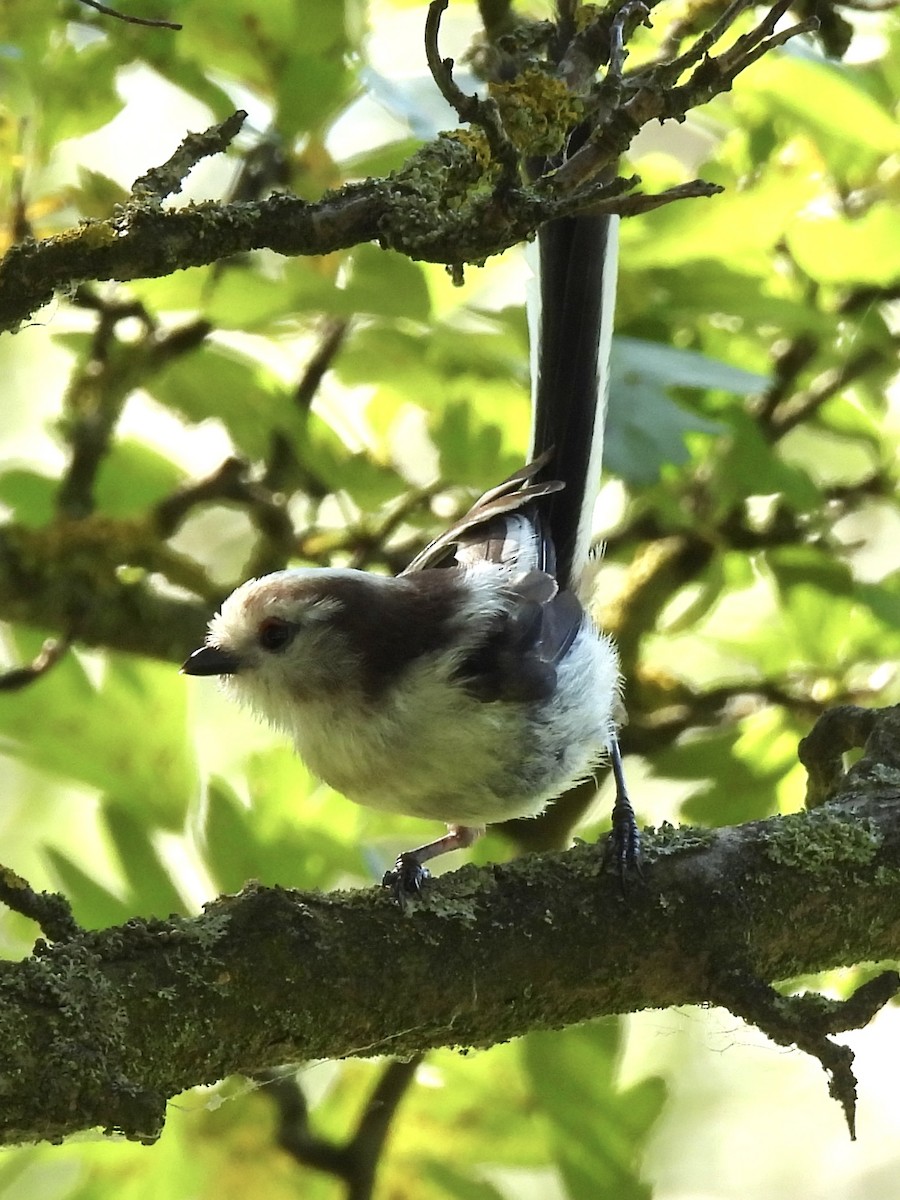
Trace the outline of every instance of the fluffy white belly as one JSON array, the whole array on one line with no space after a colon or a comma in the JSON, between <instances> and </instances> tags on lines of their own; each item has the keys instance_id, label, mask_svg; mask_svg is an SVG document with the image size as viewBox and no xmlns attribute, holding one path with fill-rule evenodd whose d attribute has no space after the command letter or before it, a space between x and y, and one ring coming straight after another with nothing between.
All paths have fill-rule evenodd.
<instances>
[{"instance_id":1,"label":"fluffy white belly","mask_svg":"<svg viewBox=\"0 0 900 1200\"><path fill-rule=\"evenodd\" d=\"M548 802L588 775L609 745L619 681L617 659L610 642L585 624L559 666L556 692L550 700L537 702L483 702L467 694L461 686L434 678L433 667L427 663L413 669L398 697L395 689L379 708L334 703L326 699L307 704L290 732L303 759L315 774L353 801L374 808L456 824L482 825L540 812Z\"/></svg>"}]
</instances>

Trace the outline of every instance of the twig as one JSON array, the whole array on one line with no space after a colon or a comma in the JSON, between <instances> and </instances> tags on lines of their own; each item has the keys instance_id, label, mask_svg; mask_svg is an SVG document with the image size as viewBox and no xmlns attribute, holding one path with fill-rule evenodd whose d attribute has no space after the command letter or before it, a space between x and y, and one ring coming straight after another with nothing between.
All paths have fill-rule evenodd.
<instances>
[{"instance_id":1,"label":"twig","mask_svg":"<svg viewBox=\"0 0 900 1200\"><path fill-rule=\"evenodd\" d=\"M331 1174L346 1183L346 1200L371 1200L376 1172L393 1117L415 1075L424 1055L416 1054L407 1059L391 1061L384 1069L358 1122L353 1136L343 1145L315 1134L311 1129L305 1096L294 1074L275 1073L261 1076L268 1084L267 1092L277 1105L279 1115L278 1144L299 1163Z\"/></svg>"},{"instance_id":2,"label":"twig","mask_svg":"<svg viewBox=\"0 0 900 1200\"><path fill-rule=\"evenodd\" d=\"M826 401L841 391L849 384L886 359L880 348L868 347L840 367L825 372L807 391L796 394L772 413L771 424L774 438L779 438L816 413Z\"/></svg>"},{"instance_id":3,"label":"twig","mask_svg":"<svg viewBox=\"0 0 900 1200\"><path fill-rule=\"evenodd\" d=\"M159 19L143 18L130 16L99 2L99 0L79 0L84 4L103 14L110 16L127 23L144 26L164 28L179 31L183 28L182 24Z\"/></svg>"},{"instance_id":4,"label":"twig","mask_svg":"<svg viewBox=\"0 0 900 1200\"><path fill-rule=\"evenodd\" d=\"M608 78L614 80L621 87L625 59L627 55L624 42L624 33L626 24L635 18L639 18L639 23L646 21L649 15L650 10L643 0L629 0L617 13L612 23L610 38L609 65Z\"/></svg>"},{"instance_id":5,"label":"twig","mask_svg":"<svg viewBox=\"0 0 900 1200\"><path fill-rule=\"evenodd\" d=\"M829 1035L865 1026L900 990L900 975L889 970L864 984L847 1001L831 1000L816 994L786 997L775 992L769 985L742 972L730 972L715 985L715 1001L757 1027L779 1046L795 1046L818 1060L829 1075L829 1093L843 1108L851 1140L855 1140L856 1080L852 1070L853 1052L847 1047L831 1042Z\"/></svg>"},{"instance_id":6,"label":"twig","mask_svg":"<svg viewBox=\"0 0 900 1200\"><path fill-rule=\"evenodd\" d=\"M65 517L79 519L89 515L95 508L93 489L101 463L109 451L114 430L123 406L137 378L143 382L173 359L195 348L207 335L211 327L208 322L198 319L159 335L156 323L139 301L101 298L84 287L76 295L76 303L97 310L99 316L89 355L72 377L64 398L64 415L60 425L71 452L70 461L61 480L56 499L57 511ZM145 332L141 339L115 353L115 332L118 321L134 316L142 322Z\"/></svg>"},{"instance_id":7,"label":"twig","mask_svg":"<svg viewBox=\"0 0 900 1200\"><path fill-rule=\"evenodd\" d=\"M66 941L79 935L82 931L75 919L68 901L62 894L48 892L36 892L25 879L7 867L0 865L0 901L10 909L36 922L47 939L54 942Z\"/></svg>"},{"instance_id":8,"label":"twig","mask_svg":"<svg viewBox=\"0 0 900 1200\"><path fill-rule=\"evenodd\" d=\"M436 481L430 485L412 490L402 497L399 501L375 529L360 536L351 534L347 540L356 547L349 565L360 569L371 564L370 552L375 549L385 552L385 544L389 537L403 522L412 513L420 508L445 487L442 481Z\"/></svg>"},{"instance_id":9,"label":"twig","mask_svg":"<svg viewBox=\"0 0 900 1200\"><path fill-rule=\"evenodd\" d=\"M720 17L713 24L710 28L700 35L690 48L681 56L669 59L667 50L664 46L657 61L651 68L655 80L670 86L676 83L679 77L690 67L700 62L730 27L741 13L752 5L753 0L732 0Z\"/></svg>"},{"instance_id":10,"label":"twig","mask_svg":"<svg viewBox=\"0 0 900 1200\"><path fill-rule=\"evenodd\" d=\"M353 1175L348 1187L347 1200L369 1200L373 1192L376 1172L392 1120L423 1059L423 1054L415 1054L406 1059L393 1060L385 1068L358 1123L355 1133L348 1146L353 1162Z\"/></svg>"},{"instance_id":11,"label":"twig","mask_svg":"<svg viewBox=\"0 0 900 1200\"><path fill-rule=\"evenodd\" d=\"M815 808L824 803L840 784L844 776L843 755L847 750L864 748L875 726L877 715L875 710L845 705L827 711L821 715L808 735L798 745L798 756L807 772L806 808Z\"/></svg>"},{"instance_id":12,"label":"twig","mask_svg":"<svg viewBox=\"0 0 900 1200\"><path fill-rule=\"evenodd\" d=\"M325 322L321 339L313 355L308 362L294 394L295 403L303 412L308 410L324 377L344 343L350 326L349 318L334 318Z\"/></svg>"},{"instance_id":13,"label":"twig","mask_svg":"<svg viewBox=\"0 0 900 1200\"><path fill-rule=\"evenodd\" d=\"M200 133L189 133L171 157L163 164L150 170L136 179L131 189L131 195L134 201L160 203L168 196L179 193L188 174L203 159L225 151L243 126L248 114L242 110L238 110L225 120Z\"/></svg>"},{"instance_id":14,"label":"twig","mask_svg":"<svg viewBox=\"0 0 900 1200\"><path fill-rule=\"evenodd\" d=\"M424 39L427 63L435 83L442 95L454 110L462 122L474 124L482 129L488 142L494 160L501 166L504 178L508 181L516 178L518 171L518 153L504 130L497 106L490 98L483 100L474 95L466 95L453 80L454 59L441 57L438 42L442 17L448 6L450 0L431 0L426 18Z\"/></svg>"},{"instance_id":15,"label":"twig","mask_svg":"<svg viewBox=\"0 0 900 1200\"><path fill-rule=\"evenodd\" d=\"M170 496L158 503L153 511L153 523L161 538L171 537L192 509L201 504L225 500L239 504L248 509L255 524L267 534L292 545L294 540L294 531L284 507L274 501L270 493L249 479L249 465L243 458L229 457L208 477L198 482L180 488Z\"/></svg>"},{"instance_id":16,"label":"twig","mask_svg":"<svg viewBox=\"0 0 900 1200\"><path fill-rule=\"evenodd\" d=\"M753 407L753 415L764 428L770 425L774 414L780 405L791 392L800 374L816 355L820 348L818 340L809 333L802 333L793 339L786 345L779 345L772 351L773 373L773 381Z\"/></svg>"},{"instance_id":17,"label":"twig","mask_svg":"<svg viewBox=\"0 0 900 1200\"><path fill-rule=\"evenodd\" d=\"M698 42L704 47L703 59L683 86L673 86L674 81L698 58L696 45L673 64L654 64L626 80L631 97L610 111L596 126L587 143L556 172L555 182L562 190L571 191L610 165L628 148L637 130L653 120L682 119L689 110L707 102L720 93L730 90L737 75L763 55L801 33L818 28L818 20L810 18L778 34L772 32L775 24L790 4L790 0L780 0L759 24L718 57L711 57L706 52L748 4L750 0L734 0L723 16Z\"/></svg>"},{"instance_id":18,"label":"twig","mask_svg":"<svg viewBox=\"0 0 900 1200\"><path fill-rule=\"evenodd\" d=\"M266 1093L277 1107L279 1120L276 1143L299 1163L341 1178L345 1172L345 1149L340 1145L313 1133L309 1124L309 1112L305 1096L293 1072L265 1072L255 1076L266 1084Z\"/></svg>"},{"instance_id":19,"label":"twig","mask_svg":"<svg viewBox=\"0 0 900 1200\"><path fill-rule=\"evenodd\" d=\"M707 198L722 193L725 189L720 185L697 179L670 187L659 193L634 193L610 204L606 209L621 216L636 215L655 210L667 204L690 198ZM598 205L597 211L604 211L604 204Z\"/></svg>"},{"instance_id":20,"label":"twig","mask_svg":"<svg viewBox=\"0 0 900 1200\"><path fill-rule=\"evenodd\" d=\"M47 639L38 654L28 666L13 668L0 674L0 692L17 691L29 685L52 669L62 658L69 649L71 642L69 637L58 639Z\"/></svg>"},{"instance_id":21,"label":"twig","mask_svg":"<svg viewBox=\"0 0 900 1200\"><path fill-rule=\"evenodd\" d=\"M272 431L261 484L271 492L301 489L311 500L323 500L330 492L315 472L299 460L296 447L297 439L286 435L283 430L277 429ZM346 318L328 318L323 321L321 337L294 390L293 399L303 421L307 420L312 403L324 377L344 343L350 326L350 320Z\"/></svg>"}]
</instances>

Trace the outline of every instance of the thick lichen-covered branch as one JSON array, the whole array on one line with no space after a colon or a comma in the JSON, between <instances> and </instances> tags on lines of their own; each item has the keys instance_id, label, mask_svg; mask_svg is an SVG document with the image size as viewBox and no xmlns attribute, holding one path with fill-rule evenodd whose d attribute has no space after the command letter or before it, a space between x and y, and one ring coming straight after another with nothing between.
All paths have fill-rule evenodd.
<instances>
[{"instance_id":1,"label":"thick lichen-covered branch","mask_svg":"<svg viewBox=\"0 0 900 1200\"><path fill-rule=\"evenodd\" d=\"M12 524L0 528L0 619L60 631L83 644L142 654L175 662L183 660L187 650L201 641L214 600L219 598L198 567L168 549L145 522L92 517L76 521L59 520L47 528L37 529ZM159 589L152 576L165 575L198 594L198 599L176 597Z\"/></svg>"},{"instance_id":2,"label":"thick lichen-covered branch","mask_svg":"<svg viewBox=\"0 0 900 1200\"><path fill-rule=\"evenodd\" d=\"M201 134L189 134L167 162L144 173L135 183L129 201L111 219L87 221L57 236L14 244L0 263L0 330L15 329L55 295L83 281L154 278L263 248L285 255L322 255L372 240L415 259L444 263L458 275L465 263L478 263L530 237L549 219L584 212L630 215L693 196L715 194L717 187L698 181L654 196L634 190L639 180L615 178L616 164L642 126L655 119L678 118L731 87L737 75L760 56L797 33L815 27L811 19L777 35L772 29L787 0L782 0L757 27L715 58L707 52L697 64L689 51L678 59L623 76L624 39L646 11L643 5L626 5L620 15L598 14L591 39L580 29L557 68L544 70L547 87L529 86L503 114L493 97L485 101L463 94L452 80L452 60L441 59L436 42L441 3L431 6L428 56L438 84L472 126L439 137L415 153L400 170L385 178L351 183L313 203L283 193L261 199L163 209L162 200L180 189L182 179L202 157L225 150L241 126L241 112ZM559 171L527 185L523 159L517 176L515 153L533 155L520 136L530 128L553 132L559 144L586 112L589 140ZM611 58L609 77L590 91L584 75ZM747 4L737 0L714 29L719 37ZM552 112L539 112L542 95L548 99ZM513 72L526 70L512 53ZM693 70L678 86L685 63ZM560 110L560 90L571 92Z\"/></svg>"},{"instance_id":3,"label":"thick lichen-covered branch","mask_svg":"<svg viewBox=\"0 0 900 1200\"><path fill-rule=\"evenodd\" d=\"M255 886L209 905L199 917L129 922L125 927L85 933L61 928L53 946L39 940L31 959L0 965L0 1077L8 1081L0 1114L0 1142L55 1138L96 1125L153 1140L162 1127L167 1099L191 1084L208 1083L234 1071L257 1072L307 1058L415 1054L436 1046L487 1046L534 1029L556 1028L601 1015L676 1004L729 1001L752 1017L758 1010L780 1038L826 1055L828 1069L839 1078L845 1108L852 1083L848 1058L822 1038L867 1020L893 990L893 977L849 1006L779 1005L762 985L831 967L898 956L900 943L900 708L879 713L864 756L841 781L831 801L814 811L713 831L663 829L646 837L646 879L623 899L617 879L604 871L602 847L581 844L570 851L479 869L470 866L431 883L426 904L404 917L380 889L322 895ZM761 1009L746 1000L751 992L768 997Z\"/></svg>"}]
</instances>

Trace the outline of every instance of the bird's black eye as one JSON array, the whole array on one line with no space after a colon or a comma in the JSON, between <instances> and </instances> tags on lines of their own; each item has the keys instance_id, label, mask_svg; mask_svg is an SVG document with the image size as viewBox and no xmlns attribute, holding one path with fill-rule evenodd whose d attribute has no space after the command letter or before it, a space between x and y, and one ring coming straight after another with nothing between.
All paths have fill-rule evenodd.
<instances>
[{"instance_id":1,"label":"bird's black eye","mask_svg":"<svg viewBox=\"0 0 900 1200\"><path fill-rule=\"evenodd\" d=\"M292 623L278 617L270 617L262 621L259 625L257 639L261 648L267 651L276 652L284 648L293 638L297 627Z\"/></svg>"}]
</instances>

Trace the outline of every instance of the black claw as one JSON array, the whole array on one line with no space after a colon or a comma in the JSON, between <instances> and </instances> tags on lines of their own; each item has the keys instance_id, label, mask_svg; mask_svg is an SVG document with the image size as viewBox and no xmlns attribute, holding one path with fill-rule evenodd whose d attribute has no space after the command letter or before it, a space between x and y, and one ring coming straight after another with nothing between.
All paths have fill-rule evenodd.
<instances>
[{"instance_id":1,"label":"black claw","mask_svg":"<svg viewBox=\"0 0 900 1200\"><path fill-rule=\"evenodd\" d=\"M634 813L627 792L618 741L613 736L610 746L611 763L616 783L616 797L612 813L612 829L607 842L604 854L604 868L617 870L621 887L624 895L627 881L634 876L643 880L641 865L641 840Z\"/></svg>"},{"instance_id":2,"label":"black claw","mask_svg":"<svg viewBox=\"0 0 900 1200\"><path fill-rule=\"evenodd\" d=\"M629 801L618 796L612 815L612 829L607 841L604 857L604 864L608 869L617 871L623 891L631 877L643 878L640 834L636 822L633 810Z\"/></svg>"},{"instance_id":3,"label":"black claw","mask_svg":"<svg viewBox=\"0 0 900 1200\"><path fill-rule=\"evenodd\" d=\"M382 886L389 889L401 909L405 910L409 903L421 900L423 892L423 885L430 876L429 871L423 866L414 853L406 852L399 855L393 869L386 872L382 880Z\"/></svg>"}]
</instances>

